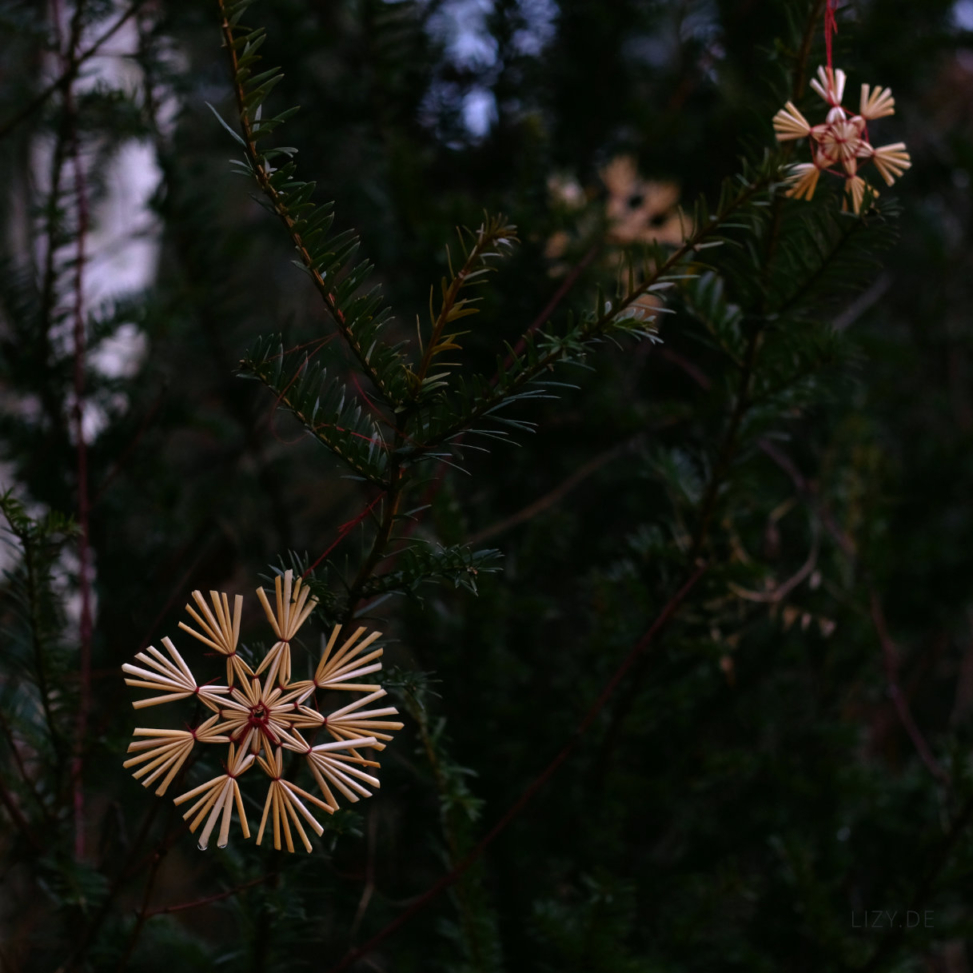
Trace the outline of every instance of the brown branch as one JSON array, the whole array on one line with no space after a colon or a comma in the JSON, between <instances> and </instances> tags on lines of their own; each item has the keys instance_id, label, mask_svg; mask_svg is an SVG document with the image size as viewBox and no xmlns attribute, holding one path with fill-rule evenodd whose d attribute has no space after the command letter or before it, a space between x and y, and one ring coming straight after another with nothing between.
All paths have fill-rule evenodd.
<instances>
[{"instance_id":1,"label":"brown branch","mask_svg":"<svg viewBox=\"0 0 973 973\"><path fill-rule=\"evenodd\" d=\"M0 710L0 728L9 745L20 776L24 784L29 790L35 802L46 818L50 819L50 813L37 790L35 782L30 776L24 763L11 727L4 713Z\"/></svg>"},{"instance_id":2,"label":"brown branch","mask_svg":"<svg viewBox=\"0 0 973 973\"><path fill-rule=\"evenodd\" d=\"M813 536L811 549L806 560L799 570L789 578L767 591L752 591L732 582L728 582L728 588L736 595L745 600L757 603L776 604L784 600L790 592L810 576L817 562L819 547L819 529L816 521L812 519L811 523Z\"/></svg>"},{"instance_id":3,"label":"brown branch","mask_svg":"<svg viewBox=\"0 0 973 973\"><path fill-rule=\"evenodd\" d=\"M376 811L372 807L368 814L367 842L365 872L365 883L353 921L348 934L350 940L353 941L373 895L375 890L375 849L377 825Z\"/></svg>"},{"instance_id":4,"label":"brown branch","mask_svg":"<svg viewBox=\"0 0 973 973\"><path fill-rule=\"evenodd\" d=\"M801 45L797 54L792 90L792 100L797 101L803 96L807 79L807 65L818 21L824 12L828 0L814 0L809 19L806 23Z\"/></svg>"},{"instance_id":5,"label":"brown branch","mask_svg":"<svg viewBox=\"0 0 973 973\"><path fill-rule=\"evenodd\" d=\"M899 659L898 651L888 631L888 627L877 591L870 584L870 612L882 650L888 692L900 721L922 761L933 776L946 786L951 785L950 777L936 760L913 718L906 698L902 691L898 681Z\"/></svg>"},{"instance_id":6,"label":"brown branch","mask_svg":"<svg viewBox=\"0 0 973 973\"><path fill-rule=\"evenodd\" d=\"M36 851L40 852L44 850L44 846L34 833L15 799L0 778L0 802L6 809L16 827Z\"/></svg>"},{"instance_id":7,"label":"brown branch","mask_svg":"<svg viewBox=\"0 0 973 973\"><path fill-rule=\"evenodd\" d=\"M704 391L709 391L712 387L712 381L697 365L667 346L662 346L655 351L657 355L680 368Z\"/></svg>"},{"instance_id":8,"label":"brown branch","mask_svg":"<svg viewBox=\"0 0 973 973\"><path fill-rule=\"evenodd\" d=\"M118 969L119 973L124 973L140 936L142 930L150 915L148 906L158 875L167 852L166 848L160 848L154 853L150 870L145 885L141 905L136 917L136 921L124 952L119 962Z\"/></svg>"},{"instance_id":9,"label":"brown branch","mask_svg":"<svg viewBox=\"0 0 973 973\"><path fill-rule=\"evenodd\" d=\"M365 587L378 565L385 558L403 496L406 478L394 462L390 474L390 483L386 496L382 518L370 550L349 589L343 624L349 624L355 616L355 610L362 596ZM400 443L396 435L396 449Z\"/></svg>"},{"instance_id":10,"label":"brown branch","mask_svg":"<svg viewBox=\"0 0 973 973\"><path fill-rule=\"evenodd\" d=\"M856 557L855 545L849 536L840 528L829 508L822 504L807 481L790 458L771 441L763 438L758 443L759 448L790 476L799 494L813 509L826 529L847 557L853 561Z\"/></svg>"},{"instance_id":11,"label":"brown branch","mask_svg":"<svg viewBox=\"0 0 973 973\"><path fill-rule=\"evenodd\" d=\"M556 487L517 512L475 533L466 540L469 545L475 546L527 521L560 502L567 494L608 463L630 449L635 441L641 438L640 434L594 457L582 466Z\"/></svg>"},{"instance_id":12,"label":"brown branch","mask_svg":"<svg viewBox=\"0 0 973 973\"><path fill-rule=\"evenodd\" d=\"M66 91L76 78L81 66L99 51L140 8L146 0L136 0L121 17L85 50L68 59L67 65L59 76L32 99L18 112L4 123L0 124L0 139L4 138L15 128L39 109L59 90Z\"/></svg>"},{"instance_id":13,"label":"brown branch","mask_svg":"<svg viewBox=\"0 0 973 973\"><path fill-rule=\"evenodd\" d=\"M418 396L442 338L443 332L451 319L455 308L462 312L463 306L470 301L459 299L459 294L472 275L477 275L473 268L481 261L484 265L479 274L485 269L485 258L495 254L485 254L485 250L497 241L506 232L511 232L511 227L501 226L499 220L489 222L486 218L477 233L477 239L466 258L463 265L443 294L441 307L432 324L431 332L414 378L414 395ZM432 295L430 295L430 312L432 309ZM447 259L450 254L447 247ZM421 332L419 338L421 344Z\"/></svg>"},{"instance_id":14,"label":"brown branch","mask_svg":"<svg viewBox=\"0 0 973 973\"><path fill-rule=\"evenodd\" d=\"M338 305L336 295L317 269L308 246L296 228L296 222L277 190L272 184L270 174L262 162L257 147L250 116L245 104L245 94L240 79L235 34L226 16L224 0L217 0L222 20L221 29L231 64L233 88L243 135L245 153L256 181L275 213L287 229L288 234L339 332L356 359L361 370L369 379L388 405L394 408L398 403L369 361L369 350L362 347L346 322L344 314Z\"/></svg>"},{"instance_id":15,"label":"brown branch","mask_svg":"<svg viewBox=\"0 0 973 973\"><path fill-rule=\"evenodd\" d=\"M258 878L236 886L230 889L193 901L169 905L147 911L145 915L146 919L159 915L189 910L226 899L240 892L265 883L276 877L276 873L269 873Z\"/></svg>"},{"instance_id":16,"label":"brown branch","mask_svg":"<svg viewBox=\"0 0 973 973\"><path fill-rule=\"evenodd\" d=\"M952 822L930 864L909 902L908 909L912 911L918 911L929 895L938 876L947 863L954 846L973 819L973 797L967 799L956 818ZM870 959L859 969L860 973L877 973L881 970L889 969L886 960L896 949L906 930L904 925L891 928L883 938Z\"/></svg>"},{"instance_id":17,"label":"brown branch","mask_svg":"<svg viewBox=\"0 0 973 973\"><path fill-rule=\"evenodd\" d=\"M91 506L96 506L113 481L124 469L132 455L154 418L167 392L165 387L155 399L150 406L131 441L120 454L100 485L91 501Z\"/></svg>"},{"instance_id":18,"label":"brown branch","mask_svg":"<svg viewBox=\"0 0 973 973\"><path fill-rule=\"evenodd\" d=\"M902 691L898 678L899 662L898 651L890 635L876 586L870 579L866 578L871 617L881 646L888 693L899 720L914 746L921 760L933 776L947 787L951 782L948 774L936 760L911 713L906 695ZM854 562L856 554L853 542L839 527L827 507L818 500L806 479L789 457L768 440L761 440L758 444L763 452L790 476L798 493L812 509L849 559Z\"/></svg>"},{"instance_id":19,"label":"brown branch","mask_svg":"<svg viewBox=\"0 0 973 973\"><path fill-rule=\"evenodd\" d=\"M72 772L75 831L75 857L80 860L85 855L85 831L83 765L88 719L91 707L91 653L93 632L88 475L88 457L83 425L84 417L86 334L84 296L84 274L87 257L86 244L90 224L86 180L81 156L76 107L72 84L69 80L64 87L64 110L69 132L69 150L74 176L75 205L77 213L73 290L73 417L76 445L77 501L79 537L79 581L81 608L79 631L80 653L80 691L77 715L75 747ZM62 55L67 71L70 63L76 61L83 16L83 4L78 2L73 14L67 51ZM60 4L55 1L54 16L59 31Z\"/></svg>"},{"instance_id":20,"label":"brown branch","mask_svg":"<svg viewBox=\"0 0 973 973\"><path fill-rule=\"evenodd\" d=\"M605 334L614 320L631 307L663 278L675 271L683 260L697 251L700 246L712 236L718 233L721 227L733 213L748 202L769 184L771 177L765 174L747 185L704 224L694 230L690 237L663 261L637 286L584 327L578 337L582 341L594 340ZM421 451L427 452L451 440L477 419L490 412L506 399L564 358L567 353L566 348L556 348L530 365L525 365L511 380L507 386L484 399L463 419L442 431L433 439L422 444Z\"/></svg>"},{"instance_id":21,"label":"brown branch","mask_svg":"<svg viewBox=\"0 0 973 973\"><path fill-rule=\"evenodd\" d=\"M698 566L686 582L667 603L653 624L627 655L563 747L546 767L527 787L515 802L484 837L460 863L418 898L400 915L363 946L351 951L327 973L340 973L373 950L393 934L441 893L455 883L481 856L487 848L517 816L578 745L584 734L595 720L638 658L646 652L663 631L706 571L707 566L704 562Z\"/></svg>"},{"instance_id":22,"label":"brown branch","mask_svg":"<svg viewBox=\"0 0 973 973\"><path fill-rule=\"evenodd\" d=\"M547 323L557 308L577 282L583 273L603 251L605 244L603 239L594 244L571 270L564 279L549 301L529 326L507 357L504 363L504 368L508 368L516 357L522 353L526 346L527 337L535 332ZM495 385L499 379L499 371L491 381L491 385Z\"/></svg>"}]
</instances>

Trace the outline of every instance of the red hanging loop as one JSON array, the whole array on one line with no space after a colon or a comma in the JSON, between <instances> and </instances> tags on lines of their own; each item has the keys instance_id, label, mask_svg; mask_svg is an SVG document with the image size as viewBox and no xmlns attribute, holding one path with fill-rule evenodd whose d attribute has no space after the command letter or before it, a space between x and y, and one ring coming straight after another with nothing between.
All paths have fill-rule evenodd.
<instances>
[{"instance_id":1,"label":"red hanging loop","mask_svg":"<svg viewBox=\"0 0 973 973\"><path fill-rule=\"evenodd\" d=\"M832 37L837 31L837 26L835 14L837 0L826 0L824 19L824 29L826 50L827 64L829 72L833 71L832 54Z\"/></svg>"}]
</instances>

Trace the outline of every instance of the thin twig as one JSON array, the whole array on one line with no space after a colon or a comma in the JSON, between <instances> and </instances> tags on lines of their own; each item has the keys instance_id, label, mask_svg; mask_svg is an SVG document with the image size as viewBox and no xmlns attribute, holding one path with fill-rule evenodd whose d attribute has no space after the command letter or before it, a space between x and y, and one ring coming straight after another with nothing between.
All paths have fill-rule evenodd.
<instances>
[{"instance_id":1,"label":"thin twig","mask_svg":"<svg viewBox=\"0 0 973 973\"><path fill-rule=\"evenodd\" d=\"M59 90L65 90L75 80L82 65L99 51L140 8L146 0L137 0L125 12L122 16L84 51L69 59L66 66L58 77L43 89L18 112L0 126L0 139L4 138L15 128L39 109Z\"/></svg>"},{"instance_id":2,"label":"thin twig","mask_svg":"<svg viewBox=\"0 0 973 973\"><path fill-rule=\"evenodd\" d=\"M594 261L604 249L606 242L602 239L595 243L565 277L549 301L531 323L505 360L504 369L509 368L515 358L524 351L528 337L547 324L557 308L580 278L583 273ZM491 381L491 386L496 385L500 375L499 370Z\"/></svg>"},{"instance_id":3,"label":"thin twig","mask_svg":"<svg viewBox=\"0 0 973 973\"><path fill-rule=\"evenodd\" d=\"M377 825L377 818L374 808L371 808L368 815L365 876L365 883L353 921L348 934L349 940L353 941L373 895L375 888L375 849Z\"/></svg>"},{"instance_id":4,"label":"thin twig","mask_svg":"<svg viewBox=\"0 0 973 973\"><path fill-rule=\"evenodd\" d=\"M911 898L908 905L909 911L916 912L921 908L932 889L939 874L947 863L954 846L973 819L973 797L969 797L950 826ZM860 973L876 973L890 968L886 961L892 955L899 944L907 928L904 924L890 928L884 936L869 961L859 968Z\"/></svg>"},{"instance_id":5,"label":"thin twig","mask_svg":"<svg viewBox=\"0 0 973 973\"><path fill-rule=\"evenodd\" d=\"M876 585L866 576L870 613L881 646L888 693L898 718L924 764L933 776L946 786L950 785L949 775L936 760L912 715L907 699L898 681L899 653L890 635ZM758 444L763 452L790 476L799 494L811 508L851 562L855 562L856 554L853 542L838 526L831 512L815 495L806 479L789 457L769 440L761 440Z\"/></svg>"},{"instance_id":6,"label":"thin twig","mask_svg":"<svg viewBox=\"0 0 973 973\"><path fill-rule=\"evenodd\" d=\"M170 905L147 911L145 915L146 919L159 915L189 910L223 900L250 888L266 883L276 876L276 873L269 873L256 879L243 883L232 888L197 900Z\"/></svg>"},{"instance_id":7,"label":"thin twig","mask_svg":"<svg viewBox=\"0 0 973 973\"><path fill-rule=\"evenodd\" d=\"M936 760L913 718L907 701L898 682L899 657L898 650L891 638L878 594L874 587L870 587L870 612L882 650L888 692L900 720L922 761L933 776L946 786L950 786L950 777Z\"/></svg>"},{"instance_id":8,"label":"thin twig","mask_svg":"<svg viewBox=\"0 0 973 973\"><path fill-rule=\"evenodd\" d=\"M557 504L570 492L608 463L632 448L634 442L641 438L641 434L594 457L580 467L556 487L517 512L471 535L467 540L468 545L475 546L526 522L545 510Z\"/></svg>"},{"instance_id":9,"label":"thin twig","mask_svg":"<svg viewBox=\"0 0 973 973\"><path fill-rule=\"evenodd\" d=\"M334 541L328 547L303 573L300 577L304 578L320 564L356 526L364 520L375 506L385 495L385 491L382 491L355 517L341 526Z\"/></svg>"},{"instance_id":10,"label":"thin twig","mask_svg":"<svg viewBox=\"0 0 973 973\"><path fill-rule=\"evenodd\" d=\"M124 973L140 936L142 930L150 915L148 905L167 850L158 849L154 854L151 867L145 885L141 905L136 917L136 921L124 952L119 962L118 969L119 973Z\"/></svg>"},{"instance_id":11,"label":"thin twig","mask_svg":"<svg viewBox=\"0 0 973 973\"><path fill-rule=\"evenodd\" d=\"M697 251L701 244L717 233L730 216L768 186L773 177L766 172L734 196L703 225L695 229L688 239L646 275L643 281L585 326L579 340L591 340L602 336L614 320L631 307L655 285L678 268L682 261ZM489 413L505 400L563 359L567 353L567 348L558 347L523 367L505 387L482 399L478 405L458 422L446 428L430 440L422 444L422 452L428 452L450 441L476 420Z\"/></svg>"},{"instance_id":12,"label":"thin twig","mask_svg":"<svg viewBox=\"0 0 973 973\"><path fill-rule=\"evenodd\" d=\"M34 833L27 820L17 803L14 797L7 788L5 783L0 778L0 802L6 809L16 827L36 851L40 852L44 850L44 846Z\"/></svg>"},{"instance_id":13,"label":"thin twig","mask_svg":"<svg viewBox=\"0 0 973 973\"><path fill-rule=\"evenodd\" d=\"M244 150L255 179L274 211L285 227L324 304L346 344L356 359L361 370L367 376L389 406L396 407L395 399L369 360L369 350L362 347L348 325L332 288L317 269L309 247L296 228L296 222L280 194L272 183L268 167L264 166L257 148L250 116L245 104L245 93L241 84L235 33L226 16L224 0L218 0L222 20L221 29L231 65L233 86L244 143Z\"/></svg>"},{"instance_id":14,"label":"thin twig","mask_svg":"<svg viewBox=\"0 0 973 973\"><path fill-rule=\"evenodd\" d=\"M85 855L85 830L83 766L88 719L91 706L91 653L93 628L92 605L87 443L84 432L85 364L86 341L84 283L89 215L86 179L80 151L80 143L72 82L68 81L64 87L64 110L70 134L69 150L74 176L74 189L77 218L75 249L72 316L73 320L74 360L73 378L74 394L73 415L76 444L76 465L78 498L80 619L79 630L80 656L80 687L76 729L75 752L72 770L75 831L75 857L80 860ZM83 4L78 1L72 18L69 46L63 57L66 64L75 61L83 17ZM54 3L55 20L59 24L60 4Z\"/></svg>"},{"instance_id":15,"label":"thin twig","mask_svg":"<svg viewBox=\"0 0 973 973\"><path fill-rule=\"evenodd\" d=\"M363 946L351 951L327 973L341 973L377 947L446 889L452 886L481 856L486 849L520 813L576 747L638 658L645 653L663 631L707 570L707 565L703 563L698 566L686 582L667 603L653 624L627 655L563 747L538 776L532 781L495 825L460 863L418 898L400 915Z\"/></svg>"},{"instance_id":16,"label":"thin twig","mask_svg":"<svg viewBox=\"0 0 973 973\"><path fill-rule=\"evenodd\" d=\"M0 709L0 727L9 745L20 776L24 784L29 790L35 802L46 818L50 821L50 813L48 809L36 788L35 781L29 776L11 727L4 713Z\"/></svg>"},{"instance_id":17,"label":"thin twig","mask_svg":"<svg viewBox=\"0 0 973 973\"><path fill-rule=\"evenodd\" d=\"M91 501L91 507L97 506L102 497L116 477L123 471L127 463L155 416L166 394L167 389L163 389L151 404L131 441L120 454L95 493Z\"/></svg>"}]
</instances>

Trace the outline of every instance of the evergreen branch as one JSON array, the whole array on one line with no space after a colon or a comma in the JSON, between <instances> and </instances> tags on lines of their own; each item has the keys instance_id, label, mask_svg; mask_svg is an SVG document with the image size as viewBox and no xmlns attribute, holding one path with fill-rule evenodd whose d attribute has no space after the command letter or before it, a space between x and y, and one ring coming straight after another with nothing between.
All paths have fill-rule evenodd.
<instances>
[{"instance_id":1,"label":"evergreen branch","mask_svg":"<svg viewBox=\"0 0 973 973\"><path fill-rule=\"evenodd\" d=\"M69 523L51 515L44 521L30 520L21 504L8 492L0 495L0 512L6 521L8 530L19 542L23 569L22 592L18 599L23 607L33 658L35 676L42 709L51 743L57 757L58 777L63 766L67 748L58 727L51 699L52 689L46 656L48 652L46 619L49 625L55 621L42 601L49 597L50 569L55 553L51 538L57 534L66 535L70 530ZM19 579L11 572L7 572L8 580L16 583Z\"/></svg>"},{"instance_id":2,"label":"evergreen branch","mask_svg":"<svg viewBox=\"0 0 973 973\"><path fill-rule=\"evenodd\" d=\"M627 293L615 303L601 301L595 314L560 337L546 335L538 353L536 342L527 338L525 354L516 356L510 369L501 367L499 382L493 391L479 395L469 409L460 412L460 418L449 423L415 448L413 455L420 455L451 441L479 419L488 416L509 402L558 362L578 357L586 347L616 333L648 335L643 329L633 325L636 302L647 293L670 287L675 278L671 276L683 261L719 233L731 216L772 182L777 168L769 164L738 192L732 192L730 182L724 185L717 211L712 216L695 222L696 229L685 242L647 274L641 283L630 287ZM458 410L450 406L448 413L455 415Z\"/></svg>"},{"instance_id":3,"label":"evergreen branch","mask_svg":"<svg viewBox=\"0 0 973 973\"><path fill-rule=\"evenodd\" d=\"M281 155L292 157L296 149L273 149L262 153L257 142L297 111L293 108L269 120L260 119L264 99L283 76L276 68L251 77L251 67L260 59L256 53L266 36L263 30L242 29L238 37L234 28L252 0L218 1L222 20L222 33L231 63L234 92L242 131L242 138L219 119L245 150L243 170L255 179L272 211L284 225L299 256L301 266L308 273L339 332L360 367L392 410L401 403L402 367L396 349L377 340L378 332L388 319L387 311L375 316L377 301L371 294L355 299L354 295L372 269L366 261L354 267L340 281L336 279L358 248L358 239L352 231L328 237L333 219L332 207L311 204L315 184L295 181L293 160L276 170L269 161Z\"/></svg>"},{"instance_id":4,"label":"evergreen branch","mask_svg":"<svg viewBox=\"0 0 973 973\"><path fill-rule=\"evenodd\" d=\"M39 110L58 90L66 90L76 79L83 64L98 53L101 49L141 8L147 0L135 0L117 20L83 51L71 54L59 76L46 86L19 111L0 125L0 140L5 137L24 121Z\"/></svg>"},{"instance_id":5,"label":"evergreen branch","mask_svg":"<svg viewBox=\"0 0 973 973\"><path fill-rule=\"evenodd\" d=\"M824 13L828 0L813 0L810 13L805 23L805 27L796 59L792 90L792 100L796 102L802 98L804 93L807 79L807 65L818 22Z\"/></svg>"},{"instance_id":6,"label":"evergreen branch","mask_svg":"<svg viewBox=\"0 0 973 973\"><path fill-rule=\"evenodd\" d=\"M377 485L387 487L389 451L379 428L363 411L360 406L346 404L344 388L330 380L326 369L317 365L309 366L309 358L305 355L293 376L285 380L283 349L275 337L258 341L241 362L240 375L257 379L275 395L276 403L288 409L307 430L356 474Z\"/></svg>"},{"instance_id":7,"label":"evergreen branch","mask_svg":"<svg viewBox=\"0 0 973 973\"><path fill-rule=\"evenodd\" d=\"M461 334L442 335L446 326L461 318L477 313L477 309L471 306L475 299L462 299L458 296L463 288L483 281L483 276L493 269L488 262L491 258L498 258L516 242L516 227L507 224L502 214L484 220L473 235L475 243L466 251L464 263L457 273L453 274L448 246L447 257L451 272L451 279L448 284L445 278L441 282L441 305L438 313L433 317L433 287L430 288L430 301L431 333L417 370L408 374L414 399L441 386L443 382L437 381L438 375L427 379L427 372L434 358L448 350L459 350L459 345L455 343ZM458 231L461 247L466 248L463 229ZM418 320L417 327L420 349L424 348Z\"/></svg>"},{"instance_id":8,"label":"evergreen branch","mask_svg":"<svg viewBox=\"0 0 973 973\"><path fill-rule=\"evenodd\" d=\"M35 782L28 773L11 727L1 708L0 711L0 728L8 744L20 778L44 816L49 819L50 815L48 809L38 791Z\"/></svg>"},{"instance_id":9,"label":"evergreen branch","mask_svg":"<svg viewBox=\"0 0 973 973\"><path fill-rule=\"evenodd\" d=\"M460 829L455 817L458 802L472 800L465 786L461 768L443 766L446 762L441 751L441 740L444 723L440 722L438 734L430 732L426 707L414 699L409 711L416 723L422 748L432 772L439 798L441 826L446 843L447 861L451 873L456 871L463 860L460 842ZM458 903L464 945L473 970L479 971L484 969L483 950L467 884L459 876L456 883L456 899Z\"/></svg>"},{"instance_id":10,"label":"evergreen branch","mask_svg":"<svg viewBox=\"0 0 973 973\"><path fill-rule=\"evenodd\" d=\"M0 802L7 811L15 827L36 851L42 851L44 846L33 832L26 818L1 777L0 779Z\"/></svg>"},{"instance_id":11,"label":"evergreen branch","mask_svg":"<svg viewBox=\"0 0 973 973\"><path fill-rule=\"evenodd\" d=\"M624 659L565 744L553 759L527 787L494 826L460 862L383 929L362 946L352 950L327 973L341 973L377 947L444 891L454 885L527 805L580 743L585 733L600 713L633 665L658 639L707 570L708 565L702 563L666 604L651 626Z\"/></svg>"},{"instance_id":12,"label":"evergreen branch","mask_svg":"<svg viewBox=\"0 0 973 973\"><path fill-rule=\"evenodd\" d=\"M86 329L85 322L84 278L87 255L86 246L89 223L88 194L84 169L81 159L73 85L69 82L64 89L64 110L70 133L70 155L74 176L74 191L77 220L75 240L72 321L74 365L73 370L74 401L73 406L77 480L79 582L81 605L79 626L80 656L80 688L76 727L75 753L72 772L74 793L75 835L75 855L80 862L85 852L85 817L84 813L83 764L91 700L91 658L93 629L90 536L90 506L87 443L85 438L84 421ZM72 42L68 57L74 57L84 4L77 0L72 27Z\"/></svg>"},{"instance_id":13,"label":"evergreen branch","mask_svg":"<svg viewBox=\"0 0 973 973\"><path fill-rule=\"evenodd\" d=\"M860 217L849 217L839 220L829 212L824 212L821 219L815 220L813 214L806 216L807 238L816 245L815 264L810 267L809 273L798 281L792 292L784 297L773 309L772 313L783 315L798 305L808 294L813 293L832 268L839 267L838 260L844 258L846 262L846 272L857 268L862 261L847 257L846 252L863 232L867 233L871 226L865 213ZM875 246L889 241L873 240L874 245L865 259L872 264L876 263L873 256ZM835 224L839 224L837 234L827 233ZM885 214L880 212L877 217L881 224ZM808 263L801 253L801 263ZM820 236L827 236L831 238L821 241Z\"/></svg>"},{"instance_id":14,"label":"evergreen branch","mask_svg":"<svg viewBox=\"0 0 973 973\"><path fill-rule=\"evenodd\" d=\"M503 555L495 549L473 551L469 545L455 545L434 550L432 545L422 541L412 541L403 549L397 552L399 563L395 569L374 577L366 584L362 594L362 599L370 599L389 592L405 593L415 591L422 583L451 580L457 588L463 586L475 594L477 578L480 573L494 573L500 569L492 563Z\"/></svg>"},{"instance_id":15,"label":"evergreen branch","mask_svg":"<svg viewBox=\"0 0 973 973\"><path fill-rule=\"evenodd\" d=\"M381 521L370 549L348 591L347 602L342 624L348 624L354 619L356 606L364 598L367 587L377 566L385 556L402 499L405 485L403 474L398 466L394 466L391 473Z\"/></svg>"},{"instance_id":16,"label":"evergreen branch","mask_svg":"<svg viewBox=\"0 0 973 973\"><path fill-rule=\"evenodd\" d=\"M318 566L358 524L364 520L374 507L385 495L384 491L379 494L355 517L341 526L334 541L321 555L302 572L301 577L304 578Z\"/></svg>"}]
</instances>

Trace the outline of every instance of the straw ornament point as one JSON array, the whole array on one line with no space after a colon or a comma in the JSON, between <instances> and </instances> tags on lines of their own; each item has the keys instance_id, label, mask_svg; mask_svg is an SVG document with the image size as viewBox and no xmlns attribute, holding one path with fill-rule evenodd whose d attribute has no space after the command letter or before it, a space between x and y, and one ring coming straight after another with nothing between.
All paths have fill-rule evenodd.
<instances>
[{"instance_id":1,"label":"straw ornament point","mask_svg":"<svg viewBox=\"0 0 973 973\"><path fill-rule=\"evenodd\" d=\"M339 805L334 791L354 803L381 786L373 772L380 764L362 751L380 751L403 724L394 719L398 712L393 706L371 706L387 694L379 684L359 681L381 669L383 649L372 647L381 634L360 627L342 640L342 625L334 626L310 679L292 680L291 643L318 604L306 585L289 570L275 579L273 603L261 587L256 592L276 640L255 669L238 653L243 596L234 597L232 612L227 594L210 591L210 602L197 590L186 610L197 628L180 621L179 627L226 660L226 685L200 684L170 639L161 640L168 656L151 645L123 667L126 685L158 694L133 702L135 710L191 698L213 713L192 729L136 728L125 765L146 788L157 781L156 794L164 794L199 743L227 747L223 773L174 798L176 806L194 802L183 814L193 834L201 827L198 845L204 850L218 824L218 847L227 845L234 810L245 839L251 835L238 779L256 766L270 780L256 842L260 845L269 826L276 850L295 851L294 830L308 853L313 849L304 825L318 835L324 831L311 809L332 815ZM285 779L285 749L303 759L322 796L310 792ZM319 708L317 692L365 692L352 702L326 713ZM329 742L314 743L321 730L331 736Z\"/></svg>"},{"instance_id":2,"label":"straw ornament point","mask_svg":"<svg viewBox=\"0 0 973 973\"><path fill-rule=\"evenodd\" d=\"M822 171L844 179L845 198L843 208L847 209L849 199L855 213L860 214L867 195L878 196L878 191L859 174L859 168L871 161L889 187L912 165L903 142L876 147L870 144L868 122L893 115L895 102L889 89L862 84L858 114L851 114L842 106L846 77L844 71L822 66L818 68L817 76L810 85L829 107L824 123L813 126L790 100L774 117L773 124L777 140L782 142L809 139L812 162L794 164L788 168L786 196L808 200L813 197Z\"/></svg>"}]
</instances>

